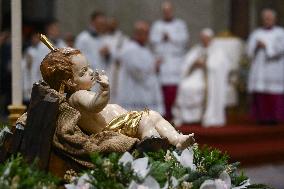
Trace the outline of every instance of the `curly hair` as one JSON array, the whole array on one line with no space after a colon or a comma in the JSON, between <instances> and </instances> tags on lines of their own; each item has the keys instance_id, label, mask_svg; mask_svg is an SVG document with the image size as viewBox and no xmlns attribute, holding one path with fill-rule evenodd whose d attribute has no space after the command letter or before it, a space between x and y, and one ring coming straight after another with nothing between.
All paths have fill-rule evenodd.
<instances>
[{"instance_id":1,"label":"curly hair","mask_svg":"<svg viewBox=\"0 0 284 189\"><path fill-rule=\"evenodd\" d=\"M40 66L40 70L44 81L52 88L58 91L59 91L61 84L65 84L65 92L70 93L74 92L74 86L70 86L67 82L70 78L73 82L74 77L73 76L72 64L73 66L72 60L72 56L79 54L81 54L80 50L71 48L58 48L46 55L46 56L42 61Z\"/></svg>"}]
</instances>

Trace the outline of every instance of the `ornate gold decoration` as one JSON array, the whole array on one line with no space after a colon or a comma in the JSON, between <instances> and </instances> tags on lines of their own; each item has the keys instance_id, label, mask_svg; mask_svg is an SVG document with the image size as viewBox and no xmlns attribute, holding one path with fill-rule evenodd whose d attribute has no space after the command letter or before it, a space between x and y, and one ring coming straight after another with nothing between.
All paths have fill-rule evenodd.
<instances>
[{"instance_id":1,"label":"ornate gold decoration","mask_svg":"<svg viewBox=\"0 0 284 189\"><path fill-rule=\"evenodd\" d=\"M55 48L52 44L47 38L45 35L41 34L40 33L39 39L40 37L40 41L44 43L51 51L55 51Z\"/></svg>"}]
</instances>

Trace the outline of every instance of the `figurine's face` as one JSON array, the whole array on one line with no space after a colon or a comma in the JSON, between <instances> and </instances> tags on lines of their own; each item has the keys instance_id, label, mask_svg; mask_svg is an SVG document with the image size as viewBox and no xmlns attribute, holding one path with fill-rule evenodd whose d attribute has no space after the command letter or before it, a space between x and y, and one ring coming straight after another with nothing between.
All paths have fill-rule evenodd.
<instances>
[{"instance_id":1,"label":"figurine's face","mask_svg":"<svg viewBox=\"0 0 284 189\"><path fill-rule=\"evenodd\" d=\"M73 81L76 85L76 89L79 90L90 90L95 83L95 79L93 70L90 67L85 56L81 54L77 54L72 57L73 67L72 66L74 77L74 81Z\"/></svg>"}]
</instances>

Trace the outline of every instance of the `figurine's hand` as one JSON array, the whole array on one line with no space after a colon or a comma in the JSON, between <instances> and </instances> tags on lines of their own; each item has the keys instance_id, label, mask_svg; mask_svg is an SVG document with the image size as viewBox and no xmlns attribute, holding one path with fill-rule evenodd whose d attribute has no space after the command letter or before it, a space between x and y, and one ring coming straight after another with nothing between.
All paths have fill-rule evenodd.
<instances>
[{"instance_id":1,"label":"figurine's hand","mask_svg":"<svg viewBox=\"0 0 284 189\"><path fill-rule=\"evenodd\" d=\"M97 81L100 85L102 90L104 90L104 91L108 89L109 85L109 81L107 76L106 75L104 70L103 69L100 73L96 68L95 75L96 83Z\"/></svg>"}]
</instances>

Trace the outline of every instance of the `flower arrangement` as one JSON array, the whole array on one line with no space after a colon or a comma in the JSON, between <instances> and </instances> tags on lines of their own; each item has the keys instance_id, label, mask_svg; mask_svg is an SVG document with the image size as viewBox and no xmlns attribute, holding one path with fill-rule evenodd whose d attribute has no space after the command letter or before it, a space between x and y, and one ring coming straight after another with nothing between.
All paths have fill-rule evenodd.
<instances>
[{"instance_id":1,"label":"flower arrangement","mask_svg":"<svg viewBox=\"0 0 284 189\"><path fill-rule=\"evenodd\" d=\"M70 184L64 185L68 189L78 189L80 188L89 189L93 188L100 189L110 188L115 189L122 189L126 188L131 189L164 189L168 188L175 189L206 189L210 188L223 189L262 188L270 188L264 185L250 185L249 180L243 173L237 174L238 163L229 164L228 161L229 157L217 150L206 147L200 149L196 144L193 147L180 151L171 150L165 151L142 153L135 151L131 154L128 151L123 154L111 153L105 156L95 153L92 156L92 160L95 165L94 169L83 173L79 176L73 177Z\"/></svg>"}]
</instances>

